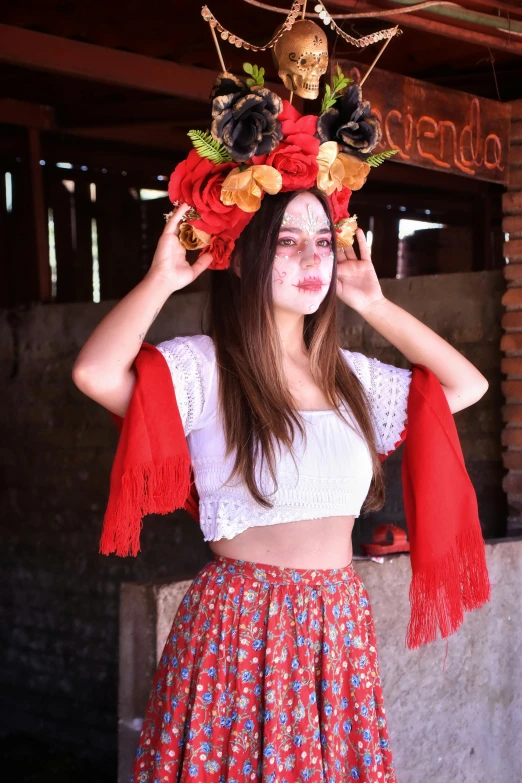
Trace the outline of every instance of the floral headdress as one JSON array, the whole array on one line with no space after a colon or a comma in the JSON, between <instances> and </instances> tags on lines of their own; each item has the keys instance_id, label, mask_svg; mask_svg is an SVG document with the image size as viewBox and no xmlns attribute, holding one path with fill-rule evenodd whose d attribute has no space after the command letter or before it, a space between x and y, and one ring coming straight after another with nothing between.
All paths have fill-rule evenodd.
<instances>
[{"instance_id":1,"label":"floral headdress","mask_svg":"<svg viewBox=\"0 0 522 783\"><path fill-rule=\"evenodd\" d=\"M235 241L259 208L264 195L287 191L306 190L316 185L329 199L338 242L342 246L352 245L356 226L355 216L350 218L348 207L351 193L363 186L372 167L377 166L396 151L391 150L375 155L371 154L382 138L381 127L368 102L362 99L361 87L343 74L338 65L332 88L326 84L320 115L301 115L290 103L264 87L264 69L245 62L244 69L250 77L241 79L228 72L220 73L211 92L212 120L210 132L191 130L188 134L194 145L188 156L176 166L169 181L169 196L173 204L186 203L191 207L180 227L180 242L188 249L210 250L213 257L209 269L228 269Z\"/></svg>"}]
</instances>

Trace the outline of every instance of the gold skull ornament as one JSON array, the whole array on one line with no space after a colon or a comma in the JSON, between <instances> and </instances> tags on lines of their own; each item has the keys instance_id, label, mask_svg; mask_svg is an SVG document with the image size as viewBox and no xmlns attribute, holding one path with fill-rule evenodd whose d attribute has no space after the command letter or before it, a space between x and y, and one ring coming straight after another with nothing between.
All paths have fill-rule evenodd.
<instances>
[{"instance_id":1,"label":"gold skull ornament","mask_svg":"<svg viewBox=\"0 0 522 783\"><path fill-rule=\"evenodd\" d=\"M320 27L310 20L299 20L277 40L273 48L273 53L279 76L287 89L306 99L314 99L318 97L320 77L326 72L328 65L328 51L326 35Z\"/></svg>"}]
</instances>

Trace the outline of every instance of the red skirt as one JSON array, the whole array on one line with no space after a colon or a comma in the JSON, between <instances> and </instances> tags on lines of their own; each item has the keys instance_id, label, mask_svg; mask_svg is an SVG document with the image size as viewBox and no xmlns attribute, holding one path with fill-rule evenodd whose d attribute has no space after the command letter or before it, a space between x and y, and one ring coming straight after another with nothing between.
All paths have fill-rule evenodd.
<instances>
[{"instance_id":1,"label":"red skirt","mask_svg":"<svg viewBox=\"0 0 522 783\"><path fill-rule=\"evenodd\" d=\"M373 621L368 594L352 565L338 569L296 569L216 556L199 571L179 606L157 670L140 737L131 783L337 783L396 783L386 721Z\"/></svg>"}]
</instances>

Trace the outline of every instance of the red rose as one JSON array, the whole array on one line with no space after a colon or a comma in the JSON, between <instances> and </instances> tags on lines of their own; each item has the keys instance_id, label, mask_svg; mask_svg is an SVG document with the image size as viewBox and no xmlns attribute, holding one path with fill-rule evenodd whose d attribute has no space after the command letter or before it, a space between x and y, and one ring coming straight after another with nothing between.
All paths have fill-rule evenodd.
<instances>
[{"instance_id":1,"label":"red rose","mask_svg":"<svg viewBox=\"0 0 522 783\"><path fill-rule=\"evenodd\" d=\"M342 190L334 190L332 194L328 197L332 214L333 223L336 223L340 220L349 217L348 207L352 191L349 187L343 185Z\"/></svg>"},{"instance_id":2,"label":"red rose","mask_svg":"<svg viewBox=\"0 0 522 783\"><path fill-rule=\"evenodd\" d=\"M216 236L212 237L209 248L205 248L202 252L211 252L213 260L207 269L224 270L230 266L230 258L235 245L235 240L225 234L221 234Z\"/></svg>"},{"instance_id":3,"label":"red rose","mask_svg":"<svg viewBox=\"0 0 522 783\"><path fill-rule=\"evenodd\" d=\"M278 115L278 119L281 123L283 132L283 139L272 153L266 156L253 158L253 163L270 165L277 169L282 175L282 186L281 191L304 190L315 186L318 170L316 159L318 154L320 142L315 136L317 121L317 115L301 115L288 101L283 100L283 111Z\"/></svg>"},{"instance_id":4,"label":"red rose","mask_svg":"<svg viewBox=\"0 0 522 783\"><path fill-rule=\"evenodd\" d=\"M319 147L319 140L310 135L301 133L296 133L280 142L274 151L267 156L253 158L253 164L261 163L272 166L279 171L282 177L282 185L281 192L293 190L307 189L315 185L318 169L316 160Z\"/></svg>"},{"instance_id":5,"label":"red rose","mask_svg":"<svg viewBox=\"0 0 522 783\"><path fill-rule=\"evenodd\" d=\"M190 220L194 227L211 234L218 234L234 227L243 217L245 213L236 205L227 206L220 201L221 185L228 174L237 165L231 162L216 165L206 158L201 157L194 148L186 158L178 164L172 173L169 183L169 196L171 201L185 202L194 208L201 215L201 220Z\"/></svg>"},{"instance_id":6,"label":"red rose","mask_svg":"<svg viewBox=\"0 0 522 783\"><path fill-rule=\"evenodd\" d=\"M307 135L314 136L316 132L318 119L317 115L301 115L287 100L283 100L283 110L278 116L278 120L281 124L283 135L283 140L288 140L287 137L297 133L303 133Z\"/></svg>"}]
</instances>

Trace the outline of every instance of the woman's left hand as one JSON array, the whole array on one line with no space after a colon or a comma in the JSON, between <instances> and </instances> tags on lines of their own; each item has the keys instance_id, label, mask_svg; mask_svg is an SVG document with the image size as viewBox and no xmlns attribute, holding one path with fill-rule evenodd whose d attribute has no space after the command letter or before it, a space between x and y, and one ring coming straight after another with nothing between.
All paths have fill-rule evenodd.
<instances>
[{"instance_id":1,"label":"woman's left hand","mask_svg":"<svg viewBox=\"0 0 522 783\"><path fill-rule=\"evenodd\" d=\"M358 312L362 312L367 307L376 301L385 299L369 252L364 231L358 227L355 235L357 239L360 256L360 260L357 256L353 246L346 248L339 248L337 258L337 294L343 302Z\"/></svg>"}]
</instances>

